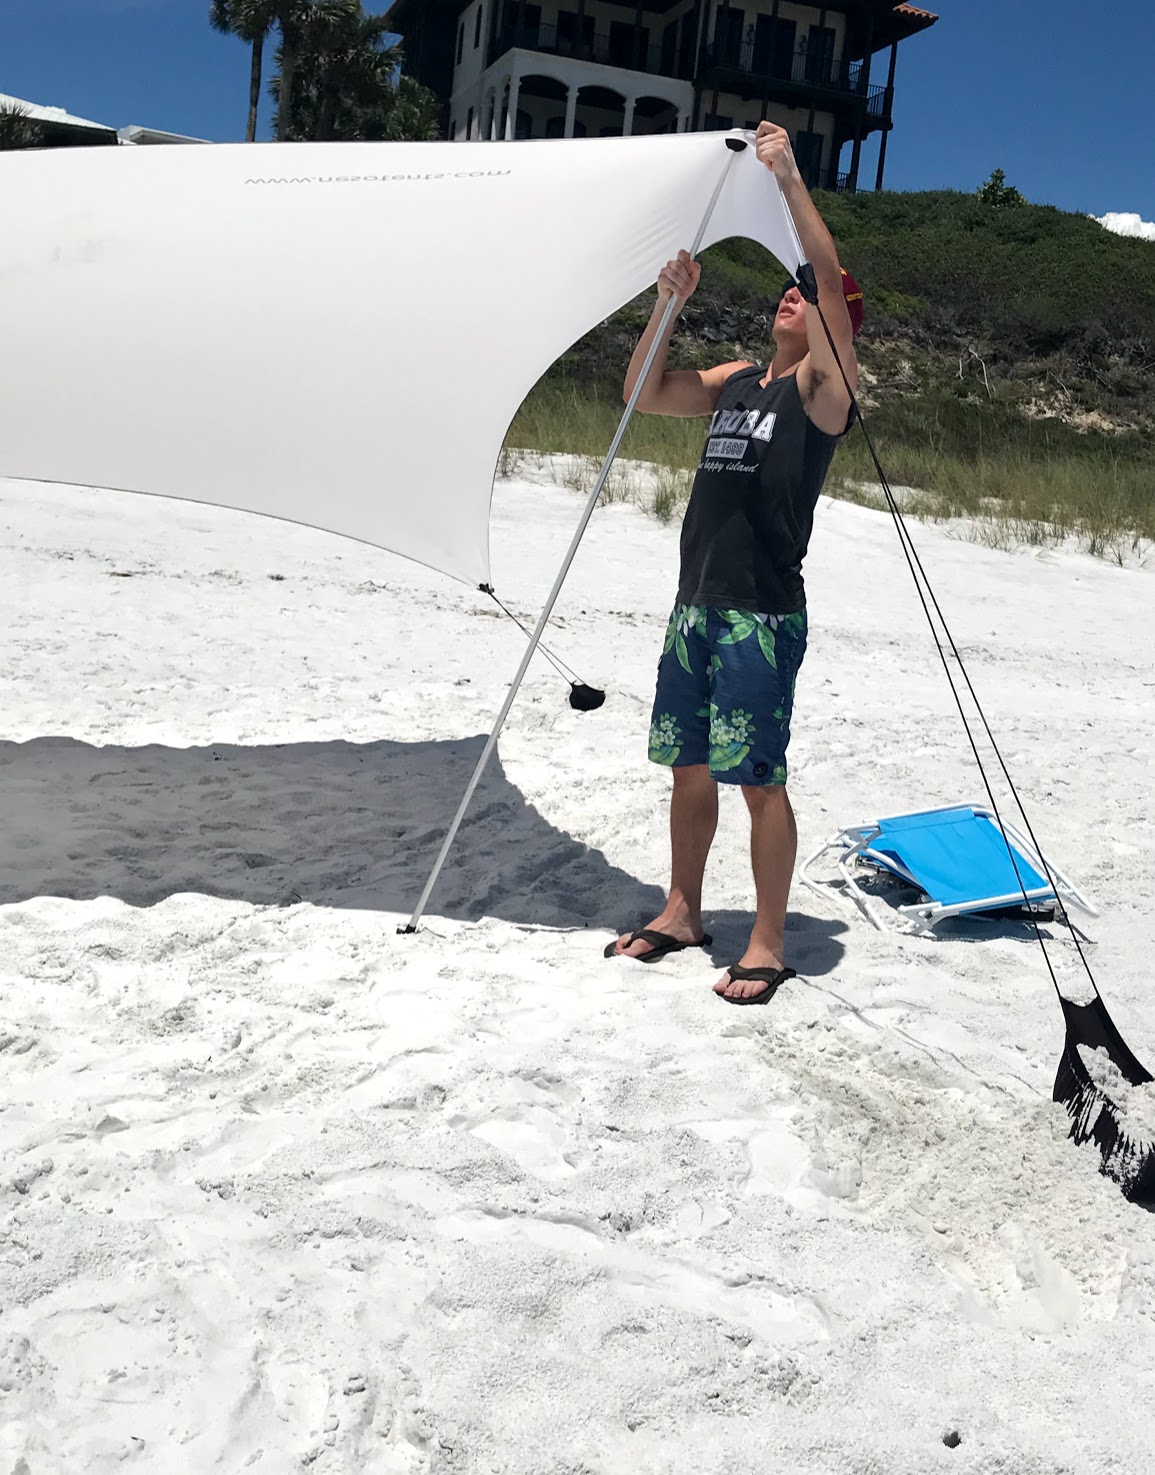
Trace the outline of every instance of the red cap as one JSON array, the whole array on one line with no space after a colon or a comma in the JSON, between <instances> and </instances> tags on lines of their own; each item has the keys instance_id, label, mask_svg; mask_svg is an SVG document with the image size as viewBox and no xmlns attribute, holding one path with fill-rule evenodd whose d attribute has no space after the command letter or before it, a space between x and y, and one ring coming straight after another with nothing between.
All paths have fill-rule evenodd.
<instances>
[{"instance_id":1,"label":"red cap","mask_svg":"<svg viewBox=\"0 0 1155 1475\"><path fill-rule=\"evenodd\" d=\"M856 337L862 327L865 313L864 309L863 292L854 279L845 269L841 267L843 290L852 326L852 332Z\"/></svg>"}]
</instances>

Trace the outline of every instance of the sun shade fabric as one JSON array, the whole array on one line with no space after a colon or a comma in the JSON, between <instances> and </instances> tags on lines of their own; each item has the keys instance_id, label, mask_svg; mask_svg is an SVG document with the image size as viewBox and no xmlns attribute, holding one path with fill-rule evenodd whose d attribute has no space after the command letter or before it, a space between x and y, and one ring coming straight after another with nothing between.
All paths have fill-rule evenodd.
<instances>
[{"instance_id":1,"label":"sun shade fabric","mask_svg":"<svg viewBox=\"0 0 1155 1475\"><path fill-rule=\"evenodd\" d=\"M475 585L489 582L488 521L493 472L508 424L539 376L578 338L656 280L663 262L691 243L729 156L724 133L612 139L460 144L314 144L0 154L0 188L6 227L0 247L0 475L162 494L277 516L378 544ZM735 235L761 242L793 273L802 255L777 182L749 148L736 158L703 244Z\"/></svg>"},{"instance_id":2,"label":"sun shade fabric","mask_svg":"<svg viewBox=\"0 0 1155 1475\"><path fill-rule=\"evenodd\" d=\"M1022 893L1002 833L986 815L949 810L879 820L880 834L866 846L866 857L887 863L905 877L911 876L932 901L951 907ZM1022 884L1031 900L1054 896L1049 884L1015 847L1015 855Z\"/></svg>"}]
</instances>

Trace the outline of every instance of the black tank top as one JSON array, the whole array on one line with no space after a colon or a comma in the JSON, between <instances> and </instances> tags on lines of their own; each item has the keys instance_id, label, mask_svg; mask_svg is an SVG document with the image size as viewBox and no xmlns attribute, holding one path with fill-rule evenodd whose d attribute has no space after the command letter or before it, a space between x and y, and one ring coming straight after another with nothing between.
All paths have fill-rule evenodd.
<instances>
[{"instance_id":1,"label":"black tank top","mask_svg":"<svg viewBox=\"0 0 1155 1475\"><path fill-rule=\"evenodd\" d=\"M793 372L762 386L765 367L754 365L737 371L724 383L693 485L682 528L678 602L777 614L795 613L806 607L801 567L812 528L814 509L839 438L819 430L806 415Z\"/></svg>"}]
</instances>

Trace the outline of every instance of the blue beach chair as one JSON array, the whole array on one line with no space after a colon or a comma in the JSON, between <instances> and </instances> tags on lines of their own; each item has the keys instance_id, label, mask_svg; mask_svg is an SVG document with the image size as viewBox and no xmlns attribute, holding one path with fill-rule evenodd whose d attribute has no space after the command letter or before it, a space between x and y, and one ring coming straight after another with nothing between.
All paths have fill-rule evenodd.
<instances>
[{"instance_id":1,"label":"blue beach chair","mask_svg":"<svg viewBox=\"0 0 1155 1475\"><path fill-rule=\"evenodd\" d=\"M807 872L830 849L839 849L838 869L852 898L875 926L884 931L887 927L855 879L851 867L858 860L896 876L923 893L923 900L893 909L908 922L910 930L927 931L947 917L1024 908L1024 915L1054 903L1057 897L1091 916L1099 915L1093 905L1051 861L1044 861L1032 843L1005 821L1001 826L990 809L966 804L941 809L894 816L840 829L800 867L800 879L818 893L829 890L829 883L816 882ZM1055 886L1045 878L1048 869Z\"/></svg>"}]
</instances>

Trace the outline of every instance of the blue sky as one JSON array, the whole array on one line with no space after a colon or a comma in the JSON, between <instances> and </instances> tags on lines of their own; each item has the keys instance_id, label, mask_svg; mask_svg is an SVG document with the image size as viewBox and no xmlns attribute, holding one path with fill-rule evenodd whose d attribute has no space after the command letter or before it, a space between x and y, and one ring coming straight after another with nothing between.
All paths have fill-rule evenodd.
<instances>
[{"instance_id":1,"label":"blue sky","mask_svg":"<svg viewBox=\"0 0 1155 1475\"><path fill-rule=\"evenodd\" d=\"M1155 105L1147 43L1151 0L1113 0L1107 11L1069 0L921 0L941 15L936 27L900 47L894 133L888 145L886 184L895 190L947 187L972 190L998 166L1032 200L1090 213L1131 212L1155 222ZM208 0L0 0L0 90L120 127L132 122L224 141L242 138L247 111L248 49L216 34L207 25ZM368 9L384 12L387 0L369 0ZM867 151L872 183L877 144ZM265 100L262 130L271 114Z\"/></svg>"}]
</instances>

